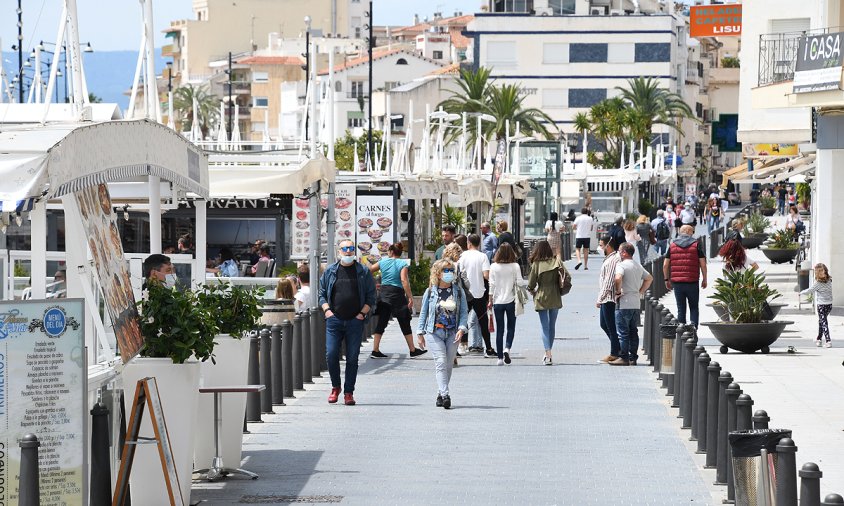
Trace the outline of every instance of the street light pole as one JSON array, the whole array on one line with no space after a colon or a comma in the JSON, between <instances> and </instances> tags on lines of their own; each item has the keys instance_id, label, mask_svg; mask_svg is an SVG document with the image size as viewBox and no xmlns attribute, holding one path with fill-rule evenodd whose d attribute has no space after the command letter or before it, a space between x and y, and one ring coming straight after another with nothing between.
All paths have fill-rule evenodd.
<instances>
[{"instance_id":1,"label":"street light pole","mask_svg":"<svg viewBox=\"0 0 844 506\"><path fill-rule=\"evenodd\" d=\"M305 69L306 95L309 81L310 79L310 25L311 21L309 16L305 16L306 30L306 43L304 57L305 55ZM305 141L309 140L309 110L304 111L305 117ZM311 94L311 100L313 100L314 91L312 89Z\"/></svg>"},{"instance_id":2,"label":"street light pole","mask_svg":"<svg viewBox=\"0 0 844 506\"><path fill-rule=\"evenodd\" d=\"M233 130L233 100L232 102L233 92L232 88L233 86L232 63L232 54L230 51L228 54L228 124L228 131L230 135Z\"/></svg>"},{"instance_id":3,"label":"street light pole","mask_svg":"<svg viewBox=\"0 0 844 506\"><path fill-rule=\"evenodd\" d=\"M368 138L368 154L370 165L374 170L374 149L372 133L373 122L372 103L373 79L373 48L375 44L373 36L373 1L370 0L368 16L369 20L368 25L368 37L367 41L368 53Z\"/></svg>"},{"instance_id":4,"label":"street light pole","mask_svg":"<svg viewBox=\"0 0 844 506\"><path fill-rule=\"evenodd\" d=\"M23 76L23 44L22 21L22 0L18 0L17 15L18 19L17 23L18 31L18 40L17 44L19 65L18 68L19 85L18 89L19 95L19 103L24 103Z\"/></svg>"}]
</instances>

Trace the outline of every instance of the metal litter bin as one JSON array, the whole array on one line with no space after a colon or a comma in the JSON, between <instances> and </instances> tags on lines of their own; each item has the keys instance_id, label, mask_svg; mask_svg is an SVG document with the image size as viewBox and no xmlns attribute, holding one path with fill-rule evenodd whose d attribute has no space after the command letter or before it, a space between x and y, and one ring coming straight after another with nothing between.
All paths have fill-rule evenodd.
<instances>
[{"instance_id":1,"label":"metal litter bin","mask_svg":"<svg viewBox=\"0 0 844 506\"><path fill-rule=\"evenodd\" d=\"M773 506L776 495L777 483L775 471L777 460L776 446L782 438L791 438L792 431L783 429L755 429L751 430L730 431L729 435L735 490L735 506Z\"/></svg>"}]
</instances>

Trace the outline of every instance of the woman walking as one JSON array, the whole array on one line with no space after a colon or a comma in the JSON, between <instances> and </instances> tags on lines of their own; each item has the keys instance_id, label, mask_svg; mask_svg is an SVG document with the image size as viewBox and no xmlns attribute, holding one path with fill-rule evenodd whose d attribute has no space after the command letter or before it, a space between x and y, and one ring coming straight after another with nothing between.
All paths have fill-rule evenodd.
<instances>
[{"instance_id":1,"label":"woman walking","mask_svg":"<svg viewBox=\"0 0 844 506\"><path fill-rule=\"evenodd\" d=\"M555 326L558 313L562 305L560 277L565 274L566 270L558 255L554 254L551 247L547 241L538 241L535 245L530 257L531 266L528 279L528 289L534 296L534 306L539 316L541 327L541 333L545 351L543 363L548 366L552 365L552 349L555 337Z\"/></svg>"},{"instance_id":2,"label":"woman walking","mask_svg":"<svg viewBox=\"0 0 844 506\"><path fill-rule=\"evenodd\" d=\"M759 268L758 264L749 259L739 237L736 236L729 239L719 250L719 254L722 258L724 263L723 270L729 272L741 272L750 268L756 272Z\"/></svg>"},{"instance_id":3,"label":"woman walking","mask_svg":"<svg viewBox=\"0 0 844 506\"><path fill-rule=\"evenodd\" d=\"M555 256L561 256L561 232L564 226L562 222L558 220L558 214L555 212L551 212L549 221L546 222L544 229L547 235L546 239L552 250Z\"/></svg>"},{"instance_id":4,"label":"woman walking","mask_svg":"<svg viewBox=\"0 0 844 506\"><path fill-rule=\"evenodd\" d=\"M650 221L646 215L640 215L636 223L636 232L640 239L636 244L641 264L645 264L647 260L650 246L656 242L653 229L651 226Z\"/></svg>"},{"instance_id":5,"label":"woman walking","mask_svg":"<svg viewBox=\"0 0 844 506\"><path fill-rule=\"evenodd\" d=\"M488 307L492 307L495 316L496 334L496 347L498 358L498 365L511 364L510 350L514 341L516 318L515 306L516 302L516 291L523 282L520 269L515 252L508 242L500 245L494 258L494 264L490 266L489 283L490 302ZM506 346L504 342L505 316L507 333Z\"/></svg>"},{"instance_id":6,"label":"woman walking","mask_svg":"<svg viewBox=\"0 0 844 506\"><path fill-rule=\"evenodd\" d=\"M625 234L625 241L633 245L635 251L633 256L633 260L638 263L642 264L641 255L638 251L638 245L642 238L639 234L636 222L628 219L624 221L622 226Z\"/></svg>"},{"instance_id":7,"label":"woman walking","mask_svg":"<svg viewBox=\"0 0 844 506\"><path fill-rule=\"evenodd\" d=\"M434 358L438 393L435 405L447 409L451 408L451 399L449 386L458 344L461 338L467 331L467 318L468 308L465 295L456 278L454 261L443 259L433 263L428 287L423 295L417 332L419 343L426 343L431 350Z\"/></svg>"},{"instance_id":8,"label":"woman walking","mask_svg":"<svg viewBox=\"0 0 844 506\"><path fill-rule=\"evenodd\" d=\"M823 339L827 348L832 348L828 322L828 316L831 311L833 302L832 287L832 281L826 265L822 263L819 263L814 266L814 271L815 283L809 288L800 292L800 295L814 294L816 300L816 304L819 322L818 336L816 340L816 346L821 348Z\"/></svg>"}]
</instances>

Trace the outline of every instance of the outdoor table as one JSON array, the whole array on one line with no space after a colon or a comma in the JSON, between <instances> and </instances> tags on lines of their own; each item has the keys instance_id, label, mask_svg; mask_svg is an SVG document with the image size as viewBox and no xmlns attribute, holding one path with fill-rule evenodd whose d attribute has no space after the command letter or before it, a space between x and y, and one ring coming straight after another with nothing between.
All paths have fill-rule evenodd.
<instances>
[{"instance_id":1,"label":"outdoor table","mask_svg":"<svg viewBox=\"0 0 844 506\"><path fill-rule=\"evenodd\" d=\"M265 389L264 385L261 384L257 385L242 385L210 387L202 387L198 389L200 393L214 393L214 426L215 456L212 461L210 468L195 470L193 474L204 474L202 478L212 482L225 477L230 474L237 474L247 476L254 480L258 478L258 475L249 471L238 468L228 468L224 466L223 460L221 454L220 428L222 423L222 412L221 397L223 393L258 393Z\"/></svg>"}]
</instances>

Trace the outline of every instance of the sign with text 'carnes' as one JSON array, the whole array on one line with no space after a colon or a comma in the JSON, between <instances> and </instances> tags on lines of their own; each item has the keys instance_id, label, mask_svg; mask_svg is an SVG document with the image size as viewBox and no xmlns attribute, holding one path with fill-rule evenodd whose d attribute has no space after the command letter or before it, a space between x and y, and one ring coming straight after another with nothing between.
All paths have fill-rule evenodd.
<instances>
[{"instance_id":1,"label":"sign with text 'carnes'","mask_svg":"<svg viewBox=\"0 0 844 506\"><path fill-rule=\"evenodd\" d=\"M690 36L695 37L726 36L740 36L742 29L742 4L731 4L729 5L716 5L696 6L690 7Z\"/></svg>"},{"instance_id":2,"label":"sign with text 'carnes'","mask_svg":"<svg viewBox=\"0 0 844 506\"><path fill-rule=\"evenodd\" d=\"M842 62L841 41L843 32L815 35L807 35L801 39L798 51L793 84L793 93L801 93L841 89L842 73Z\"/></svg>"}]
</instances>

